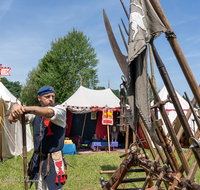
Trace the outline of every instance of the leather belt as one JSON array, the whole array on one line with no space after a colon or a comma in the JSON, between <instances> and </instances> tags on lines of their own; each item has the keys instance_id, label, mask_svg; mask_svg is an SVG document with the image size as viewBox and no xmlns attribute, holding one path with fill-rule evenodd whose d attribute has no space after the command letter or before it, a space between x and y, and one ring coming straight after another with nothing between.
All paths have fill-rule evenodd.
<instances>
[{"instance_id":1,"label":"leather belt","mask_svg":"<svg viewBox=\"0 0 200 190\"><path fill-rule=\"evenodd\" d=\"M48 156L48 153L45 153L35 152L38 156L42 155L40 156L44 157Z\"/></svg>"}]
</instances>

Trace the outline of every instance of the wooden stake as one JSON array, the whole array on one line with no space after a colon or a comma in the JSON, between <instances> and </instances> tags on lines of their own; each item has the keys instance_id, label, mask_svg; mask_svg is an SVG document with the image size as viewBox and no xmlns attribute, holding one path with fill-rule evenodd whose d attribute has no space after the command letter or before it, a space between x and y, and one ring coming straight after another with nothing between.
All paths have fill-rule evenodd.
<instances>
[{"instance_id":1,"label":"wooden stake","mask_svg":"<svg viewBox=\"0 0 200 190\"><path fill-rule=\"evenodd\" d=\"M108 144L109 154L110 152L110 138L109 134L110 136L109 131L109 125L107 125L107 130L108 140Z\"/></svg>"}]
</instances>

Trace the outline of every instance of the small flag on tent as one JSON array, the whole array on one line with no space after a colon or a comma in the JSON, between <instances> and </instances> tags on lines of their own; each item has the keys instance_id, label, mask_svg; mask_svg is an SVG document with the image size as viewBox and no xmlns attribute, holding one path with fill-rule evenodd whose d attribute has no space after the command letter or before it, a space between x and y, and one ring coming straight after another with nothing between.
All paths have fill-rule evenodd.
<instances>
[{"instance_id":1,"label":"small flag on tent","mask_svg":"<svg viewBox=\"0 0 200 190\"><path fill-rule=\"evenodd\" d=\"M10 75L9 71L12 69L9 67L2 67L1 68L2 64L0 64L0 75L3 76L10 76Z\"/></svg>"},{"instance_id":2,"label":"small flag on tent","mask_svg":"<svg viewBox=\"0 0 200 190\"><path fill-rule=\"evenodd\" d=\"M108 108L104 108L106 109L103 109L102 118L102 124L105 125L113 125L113 110Z\"/></svg>"}]
</instances>

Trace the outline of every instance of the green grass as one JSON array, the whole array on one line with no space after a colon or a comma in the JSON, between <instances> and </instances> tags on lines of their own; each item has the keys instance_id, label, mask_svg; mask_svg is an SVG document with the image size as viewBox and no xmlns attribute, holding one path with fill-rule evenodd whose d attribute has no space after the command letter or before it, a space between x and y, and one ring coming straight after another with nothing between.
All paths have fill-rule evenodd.
<instances>
[{"instance_id":1,"label":"green grass","mask_svg":"<svg viewBox=\"0 0 200 190\"><path fill-rule=\"evenodd\" d=\"M74 169L68 166L68 178L65 185L63 187L64 190L98 190L102 189L100 183L100 177L104 177L108 181L112 174L100 174L99 172L102 170L115 170L123 160L118 157L124 153L97 153L99 154L75 155L65 156L65 160L76 168ZM24 184L22 179L23 173L23 160L19 155L18 157L12 158L0 164L0 189L7 190L17 190L24 189ZM145 173L128 173L127 178L134 178L145 177ZM134 188L135 187L142 187L143 182L138 183L126 184L126 188L130 187ZM198 167L195 177L197 183L200 183L200 171ZM194 159L194 156L192 156L189 164L191 168ZM29 161L33 151L29 151L27 160ZM34 184L31 189L35 189ZM184 153L188 152L184 149ZM147 153L151 156L148 150ZM122 188L122 185L119 186Z\"/></svg>"}]
</instances>

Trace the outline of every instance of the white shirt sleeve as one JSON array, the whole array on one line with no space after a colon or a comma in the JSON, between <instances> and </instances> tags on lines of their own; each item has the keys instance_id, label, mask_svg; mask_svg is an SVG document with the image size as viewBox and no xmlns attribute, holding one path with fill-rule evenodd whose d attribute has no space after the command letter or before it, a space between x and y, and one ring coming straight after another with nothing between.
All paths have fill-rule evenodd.
<instances>
[{"instance_id":1,"label":"white shirt sleeve","mask_svg":"<svg viewBox=\"0 0 200 190\"><path fill-rule=\"evenodd\" d=\"M61 127L65 128L66 126L66 109L67 108L63 107L63 105L57 105L54 107L47 107L53 110L54 112L54 116L50 118L44 118L48 120L49 120L53 123Z\"/></svg>"},{"instance_id":2,"label":"white shirt sleeve","mask_svg":"<svg viewBox=\"0 0 200 190\"><path fill-rule=\"evenodd\" d=\"M31 123L32 124L35 117L35 115L33 114L27 114L28 119L28 123Z\"/></svg>"}]
</instances>

